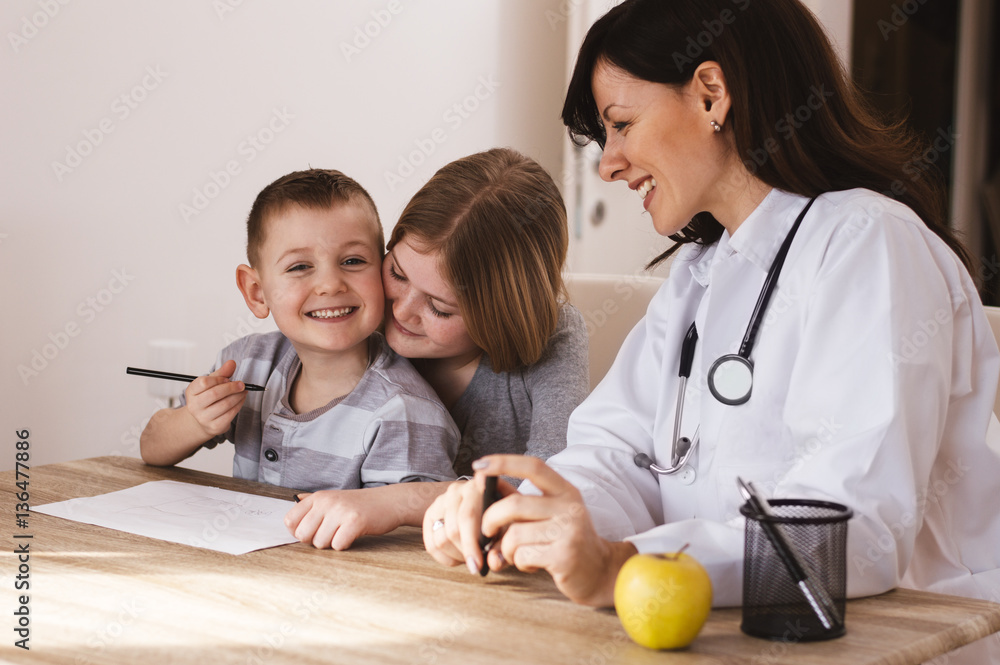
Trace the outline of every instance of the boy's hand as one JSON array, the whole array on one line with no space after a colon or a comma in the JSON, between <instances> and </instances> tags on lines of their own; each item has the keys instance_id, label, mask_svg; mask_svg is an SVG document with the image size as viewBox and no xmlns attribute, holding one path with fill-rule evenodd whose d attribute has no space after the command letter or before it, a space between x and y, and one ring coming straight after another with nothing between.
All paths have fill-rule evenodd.
<instances>
[{"instance_id":1,"label":"boy's hand","mask_svg":"<svg viewBox=\"0 0 1000 665\"><path fill-rule=\"evenodd\" d=\"M331 548L337 550L346 550L359 536L385 534L400 525L400 519L395 514L396 508L388 493L377 491L385 488L353 490L326 490L302 495L301 501L291 508L284 518L284 522L290 533L302 542L309 543L320 549Z\"/></svg>"},{"instance_id":2,"label":"boy's hand","mask_svg":"<svg viewBox=\"0 0 1000 665\"><path fill-rule=\"evenodd\" d=\"M185 391L186 407L206 435L206 440L225 433L246 399L245 383L238 381L229 381L236 369L235 360L227 360L218 370L206 376L199 377L190 383Z\"/></svg>"}]
</instances>

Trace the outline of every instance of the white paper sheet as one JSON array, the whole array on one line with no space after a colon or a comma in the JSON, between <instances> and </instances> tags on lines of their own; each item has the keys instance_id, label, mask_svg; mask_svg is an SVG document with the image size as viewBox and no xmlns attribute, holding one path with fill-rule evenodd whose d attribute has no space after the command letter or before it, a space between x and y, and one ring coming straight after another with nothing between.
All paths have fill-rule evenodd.
<instances>
[{"instance_id":1,"label":"white paper sheet","mask_svg":"<svg viewBox=\"0 0 1000 665\"><path fill-rule=\"evenodd\" d=\"M173 481L164 480L150 482L127 489L87 498L80 498L32 507L37 512L177 543L234 554L239 554L280 545L297 542L283 524L283 517L294 503L290 501L264 497L217 488Z\"/></svg>"}]
</instances>

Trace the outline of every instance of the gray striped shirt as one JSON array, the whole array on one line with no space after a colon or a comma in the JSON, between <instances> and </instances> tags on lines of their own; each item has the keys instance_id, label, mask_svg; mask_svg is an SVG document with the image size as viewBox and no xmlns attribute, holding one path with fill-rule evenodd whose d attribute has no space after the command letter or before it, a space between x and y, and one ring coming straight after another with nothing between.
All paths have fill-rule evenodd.
<instances>
[{"instance_id":1,"label":"gray striped shirt","mask_svg":"<svg viewBox=\"0 0 1000 665\"><path fill-rule=\"evenodd\" d=\"M279 332L247 335L221 350L212 371L230 358L238 363L234 379L265 386L266 392L250 392L227 433L205 444L209 448L227 439L236 443L233 476L306 491L329 489L353 489L410 481L447 481L456 478L452 466L459 446L459 431L437 395L407 360L394 353L378 332L372 337L376 358L352 392L308 413L297 414L289 407L288 394L301 363L290 341Z\"/></svg>"}]
</instances>

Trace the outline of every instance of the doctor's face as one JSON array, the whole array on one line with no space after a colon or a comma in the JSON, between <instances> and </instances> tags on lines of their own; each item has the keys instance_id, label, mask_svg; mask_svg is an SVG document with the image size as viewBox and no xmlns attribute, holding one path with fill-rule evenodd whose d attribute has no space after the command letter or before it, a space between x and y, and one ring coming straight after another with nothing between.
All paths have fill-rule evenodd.
<instances>
[{"instance_id":1,"label":"doctor's face","mask_svg":"<svg viewBox=\"0 0 1000 665\"><path fill-rule=\"evenodd\" d=\"M712 127L695 79L681 87L651 82L636 78L620 69L602 62L596 66L592 79L592 91L605 126L607 138L599 168L601 178L609 182L622 181L635 191L646 211L650 213L655 230L662 235L671 235L687 225L695 214L718 209L720 201L718 184L724 181L723 167L728 144Z\"/></svg>"}]
</instances>

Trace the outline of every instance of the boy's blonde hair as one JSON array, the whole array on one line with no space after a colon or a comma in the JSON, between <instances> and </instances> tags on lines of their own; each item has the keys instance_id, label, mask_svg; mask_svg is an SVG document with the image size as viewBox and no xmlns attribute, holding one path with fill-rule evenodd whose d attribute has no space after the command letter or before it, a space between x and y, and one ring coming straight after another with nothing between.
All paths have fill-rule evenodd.
<instances>
[{"instance_id":1,"label":"boy's blonde hair","mask_svg":"<svg viewBox=\"0 0 1000 665\"><path fill-rule=\"evenodd\" d=\"M566 297L561 274L568 247L566 210L559 191L549 174L535 161L511 149L498 148L465 157L442 167L410 200L391 234L388 250L410 235L419 252L440 251L445 278L452 284L470 338L489 355L493 371L507 371L537 363L557 325L561 301Z\"/></svg>"},{"instance_id":2,"label":"boy's blonde hair","mask_svg":"<svg viewBox=\"0 0 1000 665\"><path fill-rule=\"evenodd\" d=\"M257 267L260 257L260 250L266 238L266 222L273 216L282 212L290 205L294 204L313 209L326 209L345 204L354 204L369 208L374 227L376 246L381 256L385 242L382 227L374 201L365 189L353 179L336 170L322 169L309 169L288 174L276 180L267 186L258 194L247 219L247 257L251 267Z\"/></svg>"}]
</instances>

